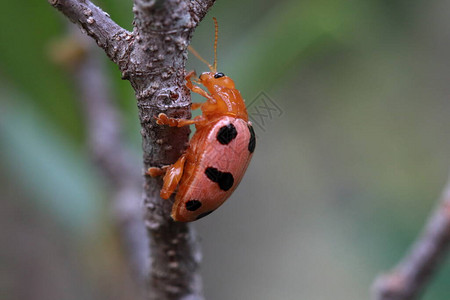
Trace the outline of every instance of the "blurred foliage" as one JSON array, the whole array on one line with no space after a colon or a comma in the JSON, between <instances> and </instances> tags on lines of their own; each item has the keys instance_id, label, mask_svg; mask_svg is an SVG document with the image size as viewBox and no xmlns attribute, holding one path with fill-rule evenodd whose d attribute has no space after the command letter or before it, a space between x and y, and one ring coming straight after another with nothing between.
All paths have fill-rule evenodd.
<instances>
[{"instance_id":1,"label":"blurred foliage","mask_svg":"<svg viewBox=\"0 0 450 300\"><path fill-rule=\"evenodd\" d=\"M262 90L283 109L283 116L268 120L264 131L260 131L254 159L240 187L229 201L213 215L198 222L196 226L203 237L205 288L208 299L368 299L369 287L376 275L396 263L413 241L439 196L448 173L450 146L449 133L450 23L447 14L450 5L447 1L328 0L240 1L218 1L194 34L193 45L208 61L213 57L213 15L219 20L219 69L234 79L241 92L250 103ZM0 299L30 299L26 295L17 293L16 281L24 282L30 290L40 290L35 299L61 299L55 288L42 286L38 266L50 268L75 299L113 299L105 290L124 280L119 274L123 264L109 224L108 185L92 165L85 150L85 128L75 86L70 77L49 59L49 44L63 36L67 26L64 18L45 1L7 1L0 13L0 89L0 184L4 200L2 206L2 243L11 243L0 251L0 262L9 262L5 273L0 273ZM139 126L133 92L128 82L121 80L117 67L109 62L113 93L124 117L128 141L138 154L140 150ZM103 0L100 4L122 26L131 29L133 1ZM424 295L425 300L448 299L449 261ZM204 65L192 58L186 69L206 70ZM50 250L63 254L48 256L49 249L60 243L61 250ZM34 252L20 251L41 244ZM8 272L29 268L36 272ZM125 295L116 294L114 299L126 299Z\"/></svg>"}]
</instances>

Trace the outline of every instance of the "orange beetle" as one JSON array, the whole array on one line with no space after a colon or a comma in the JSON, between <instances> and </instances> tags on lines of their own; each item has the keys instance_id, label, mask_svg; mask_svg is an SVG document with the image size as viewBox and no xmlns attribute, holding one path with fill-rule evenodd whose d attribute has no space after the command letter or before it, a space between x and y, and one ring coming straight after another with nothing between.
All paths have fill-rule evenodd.
<instances>
[{"instance_id":1,"label":"orange beetle","mask_svg":"<svg viewBox=\"0 0 450 300\"><path fill-rule=\"evenodd\" d=\"M203 114L191 120L171 118L161 112L157 118L157 124L179 127L195 124L196 131L190 141L190 145L174 164L160 168L153 167L148 170L147 174L153 177L165 174L163 179L164 183L159 196L166 200L178 189L172 209L171 216L175 221L188 222L199 219L209 214L216 209L229 197L239 184L248 166L255 148L255 134L251 124L248 120L248 115L244 101L236 88L232 79L217 71L217 44L218 28L217 21L214 17L215 27L215 37L214 50L215 58L213 67L208 63L191 47L189 49L194 55L207 64L211 72L204 72L195 82L203 85L208 89L208 93L198 86L193 85L191 79L195 74L194 70L186 75L186 86L192 91L199 94L207 99L205 103L193 103L191 109L201 108Z\"/></svg>"}]
</instances>

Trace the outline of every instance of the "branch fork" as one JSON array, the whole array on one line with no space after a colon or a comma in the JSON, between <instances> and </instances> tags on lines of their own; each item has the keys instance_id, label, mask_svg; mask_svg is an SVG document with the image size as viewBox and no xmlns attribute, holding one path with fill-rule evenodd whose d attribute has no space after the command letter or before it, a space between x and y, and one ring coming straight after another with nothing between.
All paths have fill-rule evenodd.
<instances>
[{"instance_id":1,"label":"branch fork","mask_svg":"<svg viewBox=\"0 0 450 300\"><path fill-rule=\"evenodd\" d=\"M117 64L122 74L122 78L129 80L135 91L141 127L144 167L144 171L151 167L174 163L188 143L189 128L169 128L157 125L153 117L162 112L170 116L190 118L190 93L184 85L186 53L193 31L215 0L134 0L133 12L135 16L133 32L129 32L115 23L108 14L88 0L49 0L50 4L83 29L86 34L93 38L111 60ZM149 244L151 265L148 278L148 299L203 299L201 279L199 272L201 253L197 238L190 225L172 221L170 217L171 202L163 200L159 197L159 191L162 185L161 179L146 176L144 187L144 218Z\"/></svg>"}]
</instances>

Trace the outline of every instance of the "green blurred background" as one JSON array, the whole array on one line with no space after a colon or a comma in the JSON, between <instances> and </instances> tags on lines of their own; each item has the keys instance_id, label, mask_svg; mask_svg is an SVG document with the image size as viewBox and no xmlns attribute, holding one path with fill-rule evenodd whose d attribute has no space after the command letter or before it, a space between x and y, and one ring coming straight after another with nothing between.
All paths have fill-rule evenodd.
<instances>
[{"instance_id":1,"label":"green blurred background","mask_svg":"<svg viewBox=\"0 0 450 300\"><path fill-rule=\"evenodd\" d=\"M219 69L234 79L247 101L253 101L262 90L281 108L282 114L267 119L263 129L256 128L258 139L254 158L240 187L220 210L195 224L202 238L204 287L207 299L263 299L352 300L369 299L370 284L378 274L394 265L409 247L435 204L446 181L450 163L450 83L450 1L349 0L295 0L273 1L218 1L194 34L193 45L207 60L212 60L213 28L212 15L219 20ZM132 288L112 222L108 183L91 161L85 141L86 133L85 122L72 78L49 60L49 44L65 35L66 22L46 1L3 1L0 13L0 217L0 299L131 299ZM120 73L115 65L108 63L111 88L123 115L127 142L138 162L140 158L140 136L134 95L129 83L120 79ZM450 299L450 266L448 261L422 297L427 300ZM131 30L132 1L104 0L99 4L122 26ZM205 66L191 57L187 69L206 70Z\"/></svg>"}]
</instances>

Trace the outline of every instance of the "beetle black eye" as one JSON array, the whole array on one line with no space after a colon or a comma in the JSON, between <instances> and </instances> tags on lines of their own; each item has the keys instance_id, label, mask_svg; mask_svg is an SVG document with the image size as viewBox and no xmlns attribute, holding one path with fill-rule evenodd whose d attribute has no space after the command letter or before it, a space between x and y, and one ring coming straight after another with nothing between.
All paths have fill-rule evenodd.
<instances>
[{"instance_id":1,"label":"beetle black eye","mask_svg":"<svg viewBox=\"0 0 450 300\"><path fill-rule=\"evenodd\" d=\"M217 78L215 79L220 78L226 75L223 74L225 73L220 72L219 73L215 73L214 78Z\"/></svg>"}]
</instances>

